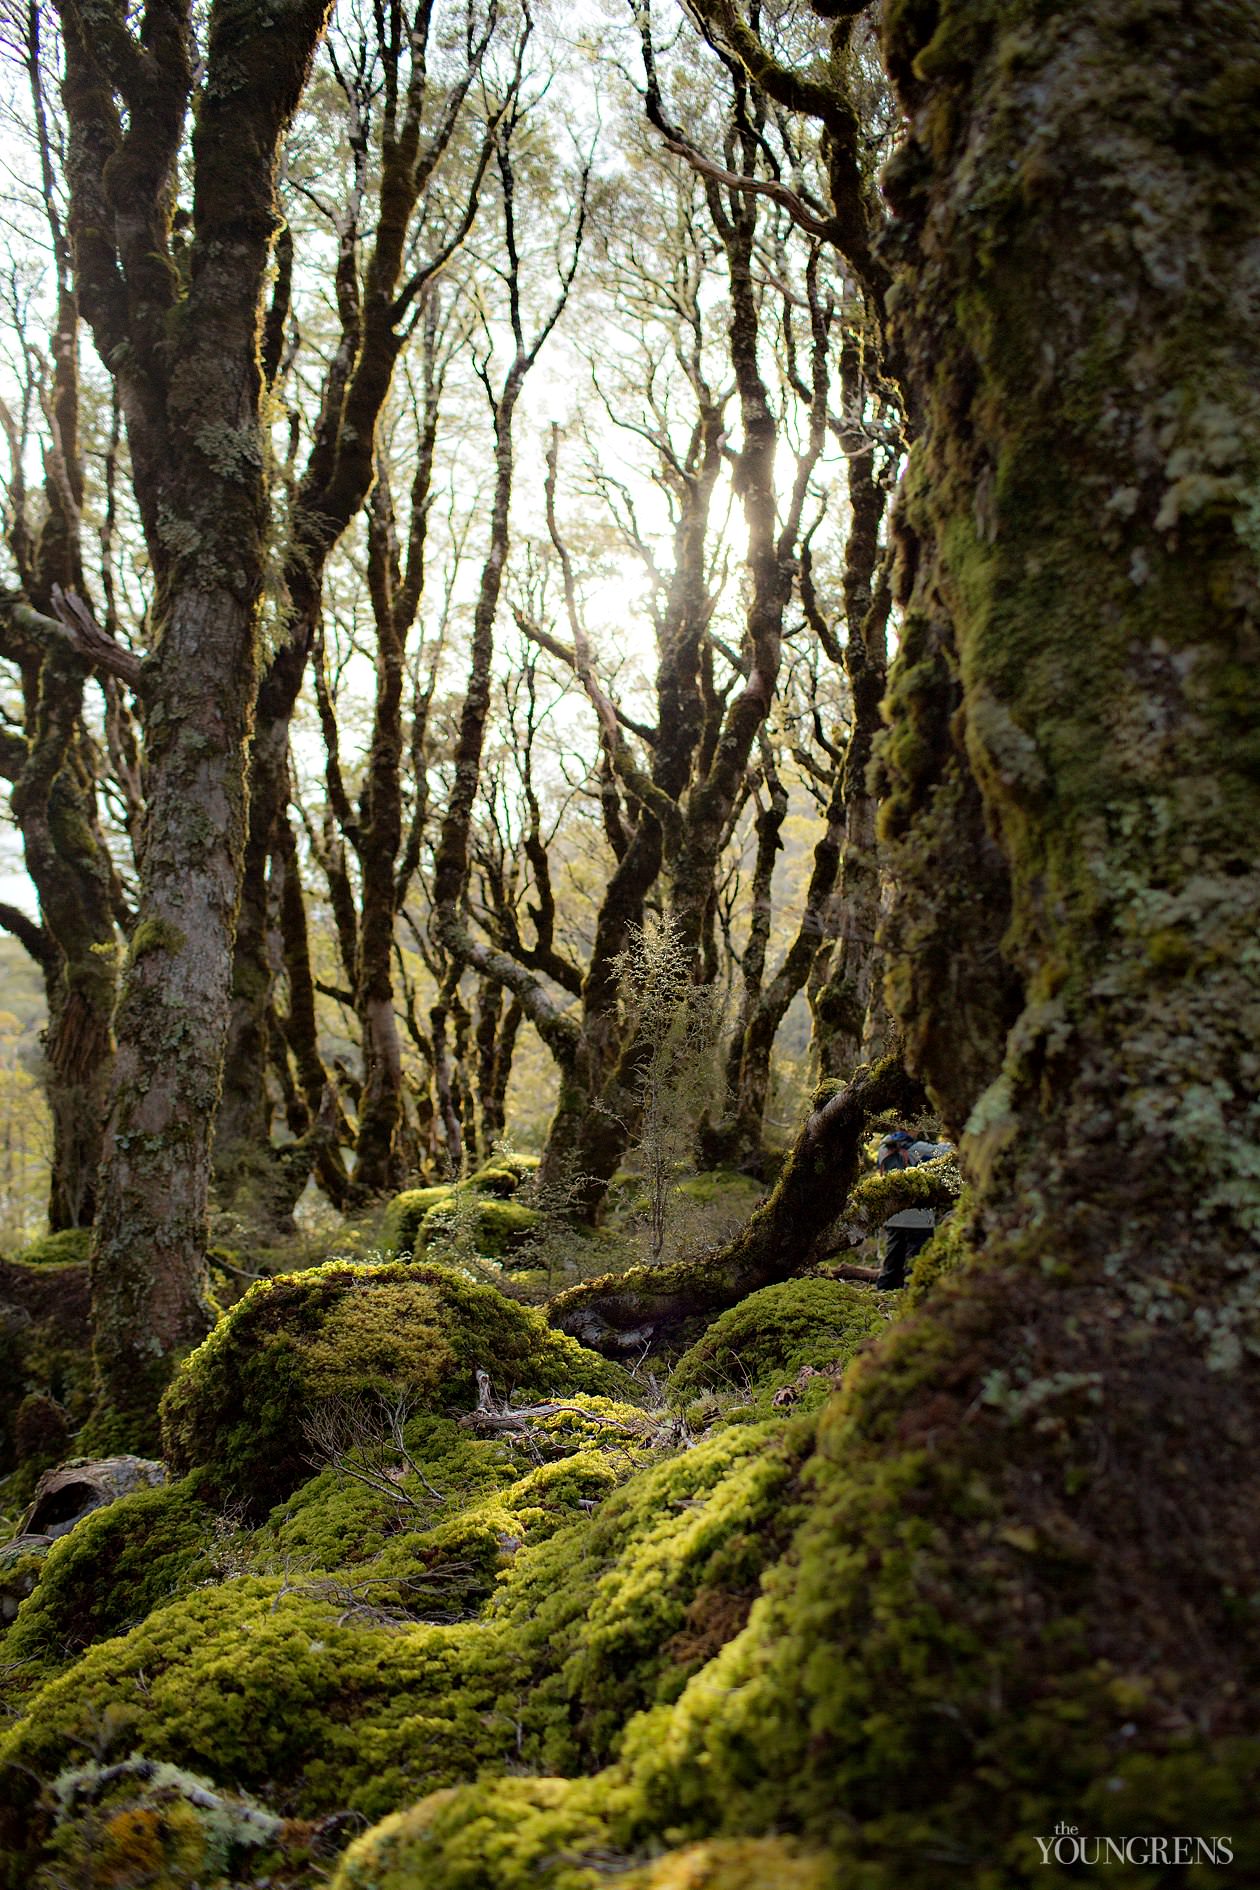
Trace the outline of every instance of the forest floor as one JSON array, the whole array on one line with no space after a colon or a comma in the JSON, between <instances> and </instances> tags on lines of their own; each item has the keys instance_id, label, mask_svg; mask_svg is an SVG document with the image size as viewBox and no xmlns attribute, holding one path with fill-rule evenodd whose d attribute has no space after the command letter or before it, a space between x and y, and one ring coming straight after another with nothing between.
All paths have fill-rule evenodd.
<instances>
[{"instance_id":1,"label":"forest floor","mask_svg":"<svg viewBox=\"0 0 1260 1890\"><path fill-rule=\"evenodd\" d=\"M887 1325L895 1304L867 1288L813 1276L765 1289L713 1322L682 1355L618 1366L551 1330L536 1303L556 1287L641 1260L642 1187L623 1177L601 1232L573 1237L524 1204L532 1164L514 1157L455 1189L411 1190L359 1223L307 1228L269 1247L222 1241L211 1258L225 1314L165 1398L161 1463L119 1459L130 1494L79 1490L90 1509L69 1518L47 1500L0 1557L1 1656L8 1717L0 1734L0 1882L12 1886L401 1885L415 1881L410 1806L478 1778L551 1781L527 1815L521 1852L471 1876L425 1864L424 1883L596 1885L614 1852L633 1883L658 1882L629 1824L616 1837L600 1811L561 1809L555 1779L597 1780L618 1764L631 1726L673 1704L746 1624L764 1573L784 1553L804 1503L800 1480L819 1412L852 1357ZM46 1283L50 1297L6 1331L21 1403L7 1418L9 1473L0 1493L12 1529L48 1465L85 1447L70 1427L86 1413L85 1329L61 1321L84 1261L75 1237L54 1237L6 1266ZM686 1180L676 1195L674 1239L688 1251L718 1245L746 1216L762 1190L741 1176ZM773 1882L813 1884L795 1844L776 1841Z\"/></svg>"}]
</instances>

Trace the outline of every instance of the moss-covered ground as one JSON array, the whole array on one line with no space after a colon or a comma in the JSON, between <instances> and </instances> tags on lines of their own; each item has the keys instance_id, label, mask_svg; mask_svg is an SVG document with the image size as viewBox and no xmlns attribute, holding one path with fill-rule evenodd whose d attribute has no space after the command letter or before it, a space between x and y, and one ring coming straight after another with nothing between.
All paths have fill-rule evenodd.
<instances>
[{"instance_id":1,"label":"moss-covered ground","mask_svg":"<svg viewBox=\"0 0 1260 1890\"><path fill-rule=\"evenodd\" d=\"M589 1775L615 1762L636 1714L668 1711L747 1621L767 1569L785 1551L803 1513L802 1469L812 1447L815 1414L748 1405L695 1434L678 1404L549 1328L540 1314L453 1270L421 1263L335 1264L254 1285L184 1368L167 1398L163 1422L173 1481L95 1512L22 1570L17 1613L0 1645L13 1717L0 1744L0 1829L5 1885L319 1883L356 1829L480 1777ZM764 1363L766 1385L804 1356L798 1319L771 1298L747 1344ZM643 1875L642 1885L718 1883L716 1851L699 1845L673 1876ZM686 1402L702 1401L713 1374L695 1357ZM791 1884L815 1881L791 1845ZM830 1335L810 1355L839 1355Z\"/></svg>"},{"instance_id":2,"label":"moss-covered ground","mask_svg":"<svg viewBox=\"0 0 1260 1890\"><path fill-rule=\"evenodd\" d=\"M1244 1738L1168 1720L1178 1677L1148 1673L1122 1619L1106 1647L1092 1628L1094 1542L1119 1495L1088 1437L1096 1377L1085 1355L1060 1383L977 1376L996 1321L1036 1322L1049 1287L1027 1280L1009 1304L966 1258L961 1210L914 1293L893 1297L817 1274L760 1290L714 1321L664 1378L651 1360L638 1378L550 1329L539 1311L431 1261L329 1265L255 1284L181 1369L163 1408L170 1483L94 1512L48 1550L5 1571L10 1623L0 1643L9 1712L0 1740L0 1882L6 1890L142 1890L316 1890L758 1890L1003 1890L1076 1881L1040 1864L1033 1840L1064 1813L1097 1834L1219 1829L1244 1871L1260 1868L1250 1811L1260 1755ZM1127 1890L1197 1889L1209 1876L1133 1869L1108 1876ZM1012 1482L1046 1476L1030 1527L1010 1528Z\"/></svg>"}]
</instances>

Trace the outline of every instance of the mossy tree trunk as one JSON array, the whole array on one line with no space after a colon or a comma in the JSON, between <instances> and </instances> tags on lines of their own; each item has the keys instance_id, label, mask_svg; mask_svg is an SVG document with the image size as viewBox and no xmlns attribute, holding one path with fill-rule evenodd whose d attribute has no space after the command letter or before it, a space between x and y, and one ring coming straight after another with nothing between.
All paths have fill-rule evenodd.
<instances>
[{"instance_id":1,"label":"mossy tree trunk","mask_svg":"<svg viewBox=\"0 0 1260 1890\"><path fill-rule=\"evenodd\" d=\"M152 651L139 682L145 716L148 805L140 868L140 901L118 1016L118 1047L93 1254L94 1342L102 1400L140 1436L152 1432L154 1395L176 1359L207 1327L205 1256L210 1140L221 1075L246 816L245 755L257 681L256 629L268 525L260 410L262 293L275 229L274 176L279 142L296 105L328 10L327 0L281 0L262 12L244 0L216 0L209 10L203 72L196 71L189 8L149 5L133 32L125 8L58 0L64 39L72 236L80 304L119 389L129 437L132 478L154 578ZM187 113L198 89L192 149L192 235L185 278L170 242Z\"/></svg>"},{"instance_id":2,"label":"mossy tree trunk","mask_svg":"<svg viewBox=\"0 0 1260 1890\"><path fill-rule=\"evenodd\" d=\"M906 631L892 677L885 828L901 893L891 988L913 1058L961 1149L972 1198L951 1235L955 1265L861 1362L821 1421L807 1520L741 1642L633 1754L643 1814L632 1835L804 1828L828 1843L836 1880L936 1890L942 1880L1036 1885L1058 1819L1087 1834L1160 1834L1253 1831L1260 1635L1247 1606L1260 1567L1256 1281L1260 874L1260 618L1255 497L1260 488L1260 252L1249 237L1260 159L1249 129L1260 71L1260 15L1242 0L1208 0L1190 13L1159 1L887 0L882 35L910 128L892 175L898 364L920 422L897 525Z\"/></svg>"},{"instance_id":3,"label":"mossy tree trunk","mask_svg":"<svg viewBox=\"0 0 1260 1890\"><path fill-rule=\"evenodd\" d=\"M892 177L898 361L920 419L897 526L906 630L892 677L885 828L903 895L893 995L914 1061L961 1148L973 1202L954 1238L960 1263L857 1371L822 1431L814 1514L796 1545L797 1568L763 1617L749 1668L724 1675L744 1728L788 1702L801 1731L762 1764L758 1815L802 1821L866 1860L862 1880L937 1885L943 1855L987 1881L1038 1881L1033 1834L1064 1815L1087 1830L1226 1830L1251 1818L1259 1637L1237 1598L1254 1590L1257 1565L1257 1040L1260 970L1254 947L1260 710L1258 253L1247 239L1260 159L1247 129L1260 67L1260 20L1253 5L1211 0L1190 15L1156 0L892 3L884 7L884 46L910 122ZM733 1748L719 1712L671 1762L690 1777Z\"/></svg>"},{"instance_id":4,"label":"mossy tree trunk","mask_svg":"<svg viewBox=\"0 0 1260 1890\"><path fill-rule=\"evenodd\" d=\"M32 929L11 925L41 968L48 1008L43 1079L54 1131L48 1214L51 1231L91 1225L95 1210L101 1139L110 1079L117 978L116 881L98 816L95 778L100 761L83 713L89 665L60 639L35 641L7 614L0 623L0 653L16 667L23 704L24 738L7 729L0 751L0 776L12 781L11 811L21 834L24 862L37 891L41 923ZM47 79L39 8L30 7L19 30L56 283L50 386L24 388L17 417L4 409L10 460L6 497L6 537L25 600L42 616L53 612L59 592L87 597L80 540L85 486L80 433L79 306L47 111ZM29 414L42 405L47 419L42 492L31 506L26 484Z\"/></svg>"},{"instance_id":5,"label":"mossy tree trunk","mask_svg":"<svg viewBox=\"0 0 1260 1890\"><path fill-rule=\"evenodd\" d=\"M857 1072L849 1085L820 1093L770 1195L725 1249L701 1259L633 1268L623 1274L592 1280L561 1293L549 1305L550 1322L593 1347L613 1354L671 1342L701 1319L711 1318L755 1291L800 1272L809 1264L816 1241L831 1225L854 1185L862 1164L863 1142L872 1120L886 1113L912 1113L922 1105L922 1091L894 1053Z\"/></svg>"}]
</instances>

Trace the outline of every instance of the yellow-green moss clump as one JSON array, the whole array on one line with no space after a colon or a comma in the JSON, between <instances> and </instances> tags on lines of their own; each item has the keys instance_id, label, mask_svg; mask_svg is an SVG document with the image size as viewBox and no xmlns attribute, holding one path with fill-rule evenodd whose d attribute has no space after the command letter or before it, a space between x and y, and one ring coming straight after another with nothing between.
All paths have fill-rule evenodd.
<instances>
[{"instance_id":1,"label":"yellow-green moss clump","mask_svg":"<svg viewBox=\"0 0 1260 1890\"><path fill-rule=\"evenodd\" d=\"M858 1348L887 1328L888 1315L882 1298L864 1286L822 1278L805 1278L775 1284L754 1293L718 1318L680 1359L670 1381L670 1401L684 1404L706 1392L732 1394L757 1409L782 1388L809 1404L821 1402Z\"/></svg>"},{"instance_id":2,"label":"yellow-green moss clump","mask_svg":"<svg viewBox=\"0 0 1260 1890\"><path fill-rule=\"evenodd\" d=\"M586 1526L559 1534L519 1563L492 1603L491 1618L545 1652L527 1706L536 1730L526 1746L539 1769L577 1771L603 1762L615 1751L628 1717L641 1707L673 1701L696 1672L743 1626L765 1569L784 1548L800 1514L799 1472L813 1433L810 1419L729 1428L643 1469L600 1505Z\"/></svg>"},{"instance_id":3,"label":"yellow-green moss clump","mask_svg":"<svg viewBox=\"0 0 1260 1890\"><path fill-rule=\"evenodd\" d=\"M467 1214L469 1244L484 1258L511 1263L514 1256L524 1258L541 1221L538 1212L514 1198L522 1182L536 1165L536 1159L512 1154L503 1156L458 1184L409 1189L394 1197L386 1209L381 1236L383 1245L392 1253L420 1255L451 1240L461 1216Z\"/></svg>"},{"instance_id":4,"label":"yellow-green moss clump","mask_svg":"<svg viewBox=\"0 0 1260 1890\"><path fill-rule=\"evenodd\" d=\"M604 1890L612 1863L607 1822L597 1814L595 1792L559 1778L513 1779L460 1793L438 1791L411 1809L381 1822L350 1845L333 1880L332 1890L447 1890L511 1890L545 1881L549 1890ZM834 1863L824 1852L811 1851L792 1838L774 1837L715 1841L686 1846L629 1871L616 1869L617 1890L835 1890ZM477 1817L479 1802L488 1815Z\"/></svg>"},{"instance_id":5,"label":"yellow-green moss clump","mask_svg":"<svg viewBox=\"0 0 1260 1890\"><path fill-rule=\"evenodd\" d=\"M496 1396L578 1391L615 1396L634 1395L629 1375L549 1328L541 1315L450 1269L422 1264L359 1266L335 1263L255 1284L184 1364L161 1404L164 1452L176 1475L203 1466L218 1498L245 1504L253 1517L261 1515L307 1480L312 1454L308 1431L317 1410L375 1393L405 1400L413 1410L440 1414L476 1403L478 1369L487 1372Z\"/></svg>"},{"instance_id":6,"label":"yellow-green moss clump","mask_svg":"<svg viewBox=\"0 0 1260 1890\"><path fill-rule=\"evenodd\" d=\"M314 1819L350 1810L376 1819L436 1789L517 1766L578 1771L611 1757L630 1714L672 1700L744 1621L765 1565L781 1552L799 1516L797 1478L812 1432L810 1421L729 1427L685 1451L663 1454L659 1419L613 1399L578 1392L513 1432L483 1437L456 1421L420 1416L406 1427L408 1501L400 1504L331 1467L309 1481L261 1527L214 1546L220 1580L187 1588L119 1637L90 1646L69 1669L47 1680L0 1744L0 1849L13 1861L5 1884L26 1887L50 1845L72 1843L48 1788L90 1748L106 1767L139 1758L248 1791L278 1816ZM57 1556L55 1592L28 1598L17 1620L33 1653L44 1649L51 1620L77 1620L68 1578L76 1568L89 1588L101 1580L103 1554L71 1556L76 1531ZM147 1536L157 1581L189 1582L198 1550L195 1510L186 1542L175 1518L194 1488L169 1492L166 1537L153 1517ZM171 1885L218 1882L169 1870ZM157 1570L161 1540L176 1558Z\"/></svg>"},{"instance_id":7,"label":"yellow-green moss clump","mask_svg":"<svg viewBox=\"0 0 1260 1890\"><path fill-rule=\"evenodd\" d=\"M74 1228L43 1236L20 1251L17 1257L22 1263L29 1265L55 1265L87 1262L92 1230L88 1228Z\"/></svg>"}]
</instances>

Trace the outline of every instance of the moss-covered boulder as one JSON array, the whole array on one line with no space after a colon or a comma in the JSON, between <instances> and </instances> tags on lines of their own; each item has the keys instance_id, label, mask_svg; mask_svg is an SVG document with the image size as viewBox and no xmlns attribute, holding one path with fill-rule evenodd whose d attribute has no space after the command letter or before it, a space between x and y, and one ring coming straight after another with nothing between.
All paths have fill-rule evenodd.
<instances>
[{"instance_id":1,"label":"moss-covered boulder","mask_svg":"<svg viewBox=\"0 0 1260 1890\"><path fill-rule=\"evenodd\" d=\"M645 1707L665 1708L744 1622L765 1569L782 1550L800 1514L799 1472L813 1432L811 1418L727 1427L686 1450L672 1449L658 1417L604 1396L573 1392L511 1429L480 1434L468 1424L424 1415L409 1421L400 1471L417 1500L409 1510L332 1468L311 1479L261 1526L212 1545L213 1569L198 1563L205 1539L195 1480L86 1520L50 1559L51 1587L23 1603L22 1646L39 1687L0 1738L0 1856L8 1844L14 1868L0 1883L26 1888L54 1845L73 1841L40 1787L81 1763L85 1742L107 1768L138 1754L251 1796L287 1818L382 1817L440 1788L520 1767L578 1772L615 1755L628 1716ZM58 1673L49 1644L61 1624L94 1641ZM130 1552L136 1610L153 1609L128 1627L124 1559ZM132 1530L110 1532L108 1516L127 1513Z\"/></svg>"},{"instance_id":2,"label":"moss-covered boulder","mask_svg":"<svg viewBox=\"0 0 1260 1890\"><path fill-rule=\"evenodd\" d=\"M528 1248L541 1222L538 1212L514 1198L521 1180L514 1168L504 1166L485 1169L456 1186L429 1187L403 1191L388 1204L380 1233L384 1247L392 1253L422 1255L432 1248L466 1241L471 1251L491 1260L508 1261Z\"/></svg>"},{"instance_id":3,"label":"moss-covered boulder","mask_svg":"<svg viewBox=\"0 0 1260 1890\"><path fill-rule=\"evenodd\" d=\"M460 1792L438 1791L407 1810L387 1818L350 1845L333 1880L332 1890L413 1890L418 1883L435 1890L522 1890L543 1879L551 1890L594 1890L607 1882L608 1834L604 1821L563 1778L506 1779Z\"/></svg>"},{"instance_id":4,"label":"moss-covered boulder","mask_svg":"<svg viewBox=\"0 0 1260 1890\"><path fill-rule=\"evenodd\" d=\"M47 1551L32 1593L23 1603L3 1643L3 1661L19 1663L19 1679L74 1658L86 1646L126 1631L172 1597L212 1574L208 1552L216 1517L199 1499L195 1477L174 1486L141 1489L87 1515Z\"/></svg>"},{"instance_id":5,"label":"moss-covered boulder","mask_svg":"<svg viewBox=\"0 0 1260 1890\"><path fill-rule=\"evenodd\" d=\"M70 1263L87 1263L91 1237L91 1228L73 1228L45 1235L21 1250L16 1257L20 1263L30 1266L59 1265Z\"/></svg>"},{"instance_id":6,"label":"moss-covered boulder","mask_svg":"<svg viewBox=\"0 0 1260 1890\"><path fill-rule=\"evenodd\" d=\"M599 1812L598 1788L557 1778L512 1779L458 1793L440 1790L405 1812L391 1816L355 1840L344 1855L331 1890L447 1890L538 1890L604 1890L613 1869L618 1890L835 1890L834 1860L790 1837L728 1839L689 1845L629 1871L611 1846L608 1824Z\"/></svg>"},{"instance_id":7,"label":"moss-covered boulder","mask_svg":"<svg viewBox=\"0 0 1260 1890\"><path fill-rule=\"evenodd\" d=\"M405 1400L410 1409L440 1413L476 1403L478 1370L486 1372L496 1395L583 1391L612 1396L634 1396L629 1374L550 1329L541 1315L448 1268L422 1264L359 1266L336 1263L255 1284L184 1364L162 1401L164 1453L177 1476L202 1466L218 1499L242 1504L258 1518L308 1478L313 1452L307 1434L317 1408L374 1394Z\"/></svg>"},{"instance_id":8,"label":"moss-covered boulder","mask_svg":"<svg viewBox=\"0 0 1260 1890\"><path fill-rule=\"evenodd\" d=\"M418 1254L465 1239L479 1256L511 1265L514 1257L525 1260L542 1220L537 1211L513 1199L472 1193L454 1196L430 1208L420 1224L412 1246Z\"/></svg>"},{"instance_id":9,"label":"moss-covered boulder","mask_svg":"<svg viewBox=\"0 0 1260 1890\"><path fill-rule=\"evenodd\" d=\"M679 1360L670 1381L670 1400L684 1404L705 1392L732 1393L757 1408L779 1392L788 1392L788 1401L820 1402L861 1345L888 1327L885 1296L876 1295L869 1287L822 1278L807 1278L781 1282L754 1293L717 1319Z\"/></svg>"},{"instance_id":10,"label":"moss-covered boulder","mask_svg":"<svg viewBox=\"0 0 1260 1890\"><path fill-rule=\"evenodd\" d=\"M455 1191L451 1186L432 1186L406 1190L395 1196L387 1206L381 1228L382 1247L394 1253L414 1253L421 1238L421 1228L429 1212L436 1207L449 1206Z\"/></svg>"},{"instance_id":11,"label":"moss-covered boulder","mask_svg":"<svg viewBox=\"0 0 1260 1890\"><path fill-rule=\"evenodd\" d=\"M34 1890L53 1890L70 1883L89 1890L222 1890L245 1881L294 1882L292 1875L270 1874L311 1865L309 1837L239 1794L214 1785L213 1781L137 1755L107 1766L91 1760L66 1770L49 1787L54 1821L44 1854L47 1861L34 1879Z\"/></svg>"}]
</instances>

